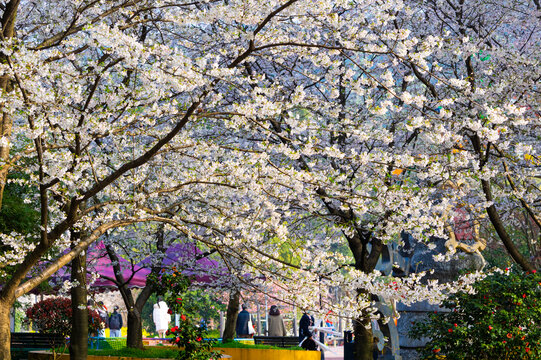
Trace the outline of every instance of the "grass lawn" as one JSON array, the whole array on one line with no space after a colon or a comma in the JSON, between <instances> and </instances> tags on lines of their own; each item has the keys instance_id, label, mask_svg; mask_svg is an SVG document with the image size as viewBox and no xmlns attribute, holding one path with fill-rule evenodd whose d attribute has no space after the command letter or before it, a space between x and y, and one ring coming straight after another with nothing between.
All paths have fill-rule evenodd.
<instances>
[{"instance_id":1,"label":"grass lawn","mask_svg":"<svg viewBox=\"0 0 541 360\"><path fill-rule=\"evenodd\" d=\"M234 341L233 342L221 343L216 343L215 347L226 348L241 348L262 349L268 349L289 350L305 350L298 346L285 348L269 345L254 345L246 344Z\"/></svg>"},{"instance_id":2,"label":"grass lawn","mask_svg":"<svg viewBox=\"0 0 541 360\"><path fill-rule=\"evenodd\" d=\"M142 358L151 358L172 359L176 358L179 350L176 348L169 346L147 346L143 349L137 349L124 347L117 349L112 348L106 349L88 349L88 355L107 356ZM241 342L233 342L223 343L217 342L215 345L216 348L238 348L261 349L295 350L304 350L299 347L294 347L286 349L269 345L254 345L239 343ZM64 349L58 349L59 353Z\"/></svg>"},{"instance_id":3,"label":"grass lawn","mask_svg":"<svg viewBox=\"0 0 541 360\"><path fill-rule=\"evenodd\" d=\"M88 355L109 356L127 357L142 358L159 358L170 359L175 358L180 350L172 348L166 347L145 347L145 350L124 347L120 349L105 349L101 350L91 349L88 350Z\"/></svg>"}]
</instances>

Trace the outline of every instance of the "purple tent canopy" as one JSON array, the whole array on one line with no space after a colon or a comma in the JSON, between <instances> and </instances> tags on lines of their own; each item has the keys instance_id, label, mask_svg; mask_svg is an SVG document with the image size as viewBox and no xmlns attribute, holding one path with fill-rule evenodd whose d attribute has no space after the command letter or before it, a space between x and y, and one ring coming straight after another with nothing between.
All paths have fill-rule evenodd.
<instances>
[{"instance_id":1,"label":"purple tent canopy","mask_svg":"<svg viewBox=\"0 0 541 360\"><path fill-rule=\"evenodd\" d=\"M209 284L221 277L229 276L229 272L225 265L216 260L204 256L202 251L193 243L177 243L172 245L166 250L165 255L162 261L163 268L170 268L174 266L181 268L184 275L195 277L195 282ZM138 264L146 268L150 268L151 258L146 258Z\"/></svg>"},{"instance_id":2,"label":"purple tent canopy","mask_svg":"<svg viewBox=\"0 0 541 360\"><path fill-rule=\"evenodd\" d=\"M93 287L104 288L116 288L116 284L107 278L115 279L114 269L111 261L106 251L103 242L99 242L87 256L87 268L89 272L93 272L99 274L99 276L92 285ZM132 263L122 257L118 257L118 261L122 272L123 279L128 282L128 288L143 288L146 284L146 277L150 274L151 270Z\"/></svg>"},{"instance_id":3,"label":"purple tent canopy","mask_svg":"<svg viewBox=\"0 0 541 360\"><path fill-rule=\"evenodd\" d=\"M221 277L228 276L228 272L226 267L218 261L202 256L202 251L194 244L186 243L172 245L168 248L162 261L162 267L167 268L174 266L182 268L185 275L194 277L196 283L209 284L214 282ZM102 242L98 242L95 246L88 250L87 257L87 270L90 274L95 273L100 275L91 286L95 288L117 288L116 284L108 279L115 279L114 268ZM148 257L137 264L135 264L119 256L118 260L124 280L127 281L129 288L143 288L146 284L146 280L151 271L152 258ZM70 273L68 267L63 267L52 277L51 283L60 283L70 278Z\"/></svg>"}]
</instances>

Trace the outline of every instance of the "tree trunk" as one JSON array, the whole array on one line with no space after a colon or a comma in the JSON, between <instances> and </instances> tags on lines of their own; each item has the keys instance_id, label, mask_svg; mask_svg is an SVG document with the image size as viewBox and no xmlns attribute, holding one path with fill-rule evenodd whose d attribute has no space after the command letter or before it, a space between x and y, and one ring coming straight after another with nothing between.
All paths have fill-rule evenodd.
<instances>
[{"instance_id":1,"label":"tree trunk","mask_svg":"<svg viewBox=\"0 0 541 360\"><path fill-rule=\"evenodd\" d=\"M511 237L505 228L505 227L494 204L492 204L486 210L490 220L499 237L504 245L508 253L519 266L525 271L532 272L535 268L521 253L513 241ZM482 180L481 182L484 193L488 202L492 202L493 200L490 181Z\"/></svg>"},{"instance_id":2,"label":"tree trunk","mask_svg":"<svg viewBox=\"0 0 541 360\"><path fill-rule=\"evenodd\" d=\"M107 244L106 250L110 259L113 264L115 278L110 278L104 277L116 284L121 294L128 313L127 326L127 338L126 347L133 348L143 349L142 332L142 319L141 317L144 305L155 290L155 283L147 282L145 286L134 301L133 295L124 278L119 263L119 259L113 248ZM160 253L165 254L163 224L157 232L157 248ZM150 274L157 275L161 272L161 266L152 266Z\"/></svg>"},{"instance_id":3,"label":"tree trunk","mask_svg":"<svg viewBox=\"0 0 541 360\"><path fill-rule=\"evenodd\" d=\"M9 162L9 157L12 126L13 122L11 116L7 113L3 111L3 106L0 106L0 139L4 139L0 144L0 160L2 163L0 170L0 210L3 202L3 194L5 185L10 167ZM10 0L5 6L1 20L1 34L3 39L8 39L13 37L15 33L14 28L20 0ZM2 92L11 92L10 78L7 74L0 77L0 88ZM5 64L8 62L8 57L3 54L0 57L0 63Z\"/></svg>"},{"instance_id":4,"label":"tree trunk","mask_svg":"<svg viewBox=\"0 0 541 360\"><path fill-rule=\"evenodd\" d=\"M10 347L10 339L11 337L9 316L12 303L8 301L1 300L0 303L0 360L11 360Z\"/></svg>"},{"instance_id":5,"label":"tree trunk","mask_svg":"<svg viewBox=\"0 0 541 360\"><path fill-rule=\"evenodd\" d=\"M234 340L236 331L236 324L237 316L239 312L240 296L240 291L236 290L232 290L230 294L230 298L228 304L225 326L224 331L222 338L222 342L226 343L225 342Z\"/></svg>"},{"instance_id":6,"label":"tree trunk","mask_svg":"<svg viewBox=\"0 0 541 360\"><path fill-rule=\"evenodd\" d=\"M149 298L155 290L155 285L148 282L143 289L138 295L134 305L132 307L128 307L127 341L127 347L143 349L144 348L142 340L142 312L145 305ZM159 273L160 269L159 267L153 267L151 274L155 274ZM163 246L159 249L163 250Z\"/></svg>"},{"instance_id":7,"label":"tree trunk","mask_svg":"<svg viewBox=\"0 0 541 360\"><path fill-rule=\"evenodd\" d=\"M494 201L491 186L491 182L487 180L481 180L482 189L487 201L493 204L486 209L490 221L509 254L518 265L525 271L531 271L535 270L534 266L522 255L507 231L493 201ZM488 150L485 156L485 150L482 148L481 141L477 134L469 137L475 151L479 159L480 167L481 169L488 159Z\"/></svg>"},{"instance_id":8,"label":"tree trunk","mask_svg":"<svg viewBox=\"0 0 541 360\"><path fill-rule=\"evenodd\" d=\"M70 360L87 360L88 342L88 314L87 301L86 278L86 255L80 255L72 260L72 264L71 277L72 281L77 281L78 285L71 289L72 309L72 327L70 339L70 344L69 348L70 352Z\"/></svg>"},{"instance_id":9,"label":"tree trunk","mask_svg":"<svg viewBox=\"0 0 541 360\"><path fill-rule=\"evenodd\" d=\"M127 341L126 345L130 348L136 348L143 349L142 334L142 326L141 311L135 306L128 310L127 325Z\"/></svg>"},{"instance_id":10,"label":"tree trunk","mask_svg":"<svg viewBox=\"0 0 541 360\"><path fill-rule=\"evenodd\" d=\"M367 314L361 318L353 320L354 334L354 344L355 360L373 360L373 337L372 330L368 327L370 320Z\"/></svg>"}]
</instances>

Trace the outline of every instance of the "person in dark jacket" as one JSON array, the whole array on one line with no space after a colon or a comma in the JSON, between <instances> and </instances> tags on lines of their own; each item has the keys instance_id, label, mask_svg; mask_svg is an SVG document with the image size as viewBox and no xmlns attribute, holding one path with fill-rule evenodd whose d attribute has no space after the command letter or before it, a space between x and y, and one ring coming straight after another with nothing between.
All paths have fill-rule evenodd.
<instances>
[{"instance_id":1,"label":"person in dark jacket","mask_svg":"<svg viewBox=\"0 0 541 360\"><path fill-rule=\"evenodd\" d=\"M299 342L301 342L301 347L306 350L321 350L320 352L321 360L325 360L325 357L323 349L319 349L318 345L314 339L314 334L309 330L309 326L314 326L315 320L313 316L309 314L309 312L305 310L305 311L299 322Z\"/></svg>"},{"instance_id":2,"label":"person in dark jacket","mask_svg":"<svg viewBox=\"0 0 541 360\"><path fill-rule=\"evenodd\" d=\"M250 314L247 310L247 305L243 303L242 308L243 309L238 315L236 325L236 329L237 337L242 338L247 338L251 337L248 327L250 320Z\"/></svg>"},{"instance_id":3,"label":"person in dark jacket","mask_svg":"<svg viewBox=\"0 0 541 360\"><path fill-rule=\"evenodd\" d=\"M299 342L303 341L306 337L310 337L312 335L309 329L309 326L313 326L314 324L314 319L313 317L309 315L308 311L305 311L302 316L299 323Z\"/></svg>"},{"instance_id":4,"label":"person in dark jacket","mask_svg":"<svg viewBox=\"0 0 541 360\"><path fill-rule=\"evenodd\" d=\"M121 330L123 323L121 314L119 313L118 312L119 307L115 305L113 313L110 316L108 320L108 324L110 331L110 337L120 337L121 335Z\"/></svg>"}]
</instances>

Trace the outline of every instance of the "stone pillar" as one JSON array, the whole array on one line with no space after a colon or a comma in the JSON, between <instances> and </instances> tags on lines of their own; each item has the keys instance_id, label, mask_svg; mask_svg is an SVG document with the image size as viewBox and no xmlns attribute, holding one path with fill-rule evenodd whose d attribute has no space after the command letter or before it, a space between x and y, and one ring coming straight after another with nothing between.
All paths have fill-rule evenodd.
<instances>
[{"instance_id":1,"label":"stone pillar","mask_svg":"<svg viewBox=\"0 0 541 360\"><path fill-rule=\"evenodd\" d=\"M220 317L219 324L219 329L220 337L223 337L223 334L225 325L225 321L223 313L224 312L220 310L219 313Z\"/></svg>"},{"instance_id":2,"label":"stone pillar","mask_svg":"<svg viewBox=\"0 0 541 360\"><path fill-rule=\"evenodd\" d=\"M458 252L452 260L443 262L434 261L434 255L446 253L445 239L432 238L431 242L436 244L436 249L430 250L426 245L414 240L410 241L412 245L411 258L409 262L414 269L408 269L416 272L434 270L433 274L427 274L426 279L436 279L441 283L454 282L461 272L481 270L485 262L481 254L475 253L470 253ZM416 349L423 347L429 339L414 340L408 337L408 333L412 327L412 323L426 319L429 313L436 311L449 311L448 309L442 308L437 305L430 305L426 301L412 304L411 306L406 306L400 303L397 304L397 309L400 314L397 326L400 348L400 353L403 360L415 360L419 358Z\"/></svg>"},{"instance_id":3,"label":"stone pillar","mask_svg":"<svg viewBox=\"0 0 541 360\"><path fill-rule=\"evenodd\" d=\"M10 311L10 316L9 314L10 322L10 331L13 332L15 331L15 308L12 307Z\"/></svg>"},{"instance_id":4,"label":"stone pillar","mask_svg":"<svg viewBox=\"0 0 541 360\"><path fill-rule=\"evenodd\" d=\"M437 305L431 305L425 301L415 303L410 306L406 306L400 303L397 306L397 310L399 311L400 315L396 329L399 337L400 351L403 360L415 360L419 359L419 355L417 349L422 348L428 342L429 338L424 338L419 340L415 340L408 337L409 332L415 322L424 320L428 318L428 314L436 311L440 312L441 311L447 312L450 310L443 308L441 308Z\"/></svg>"},{"instance_id":5,"label":"stone pillar","mask_svg":"<svg viewBox=\"0 0 541 360\"><path fill-rule=\"evenodd\" d=\"M257 334L260 335L262 334L261 327L261 322L260 305L258 302L257 307Z\"/></svg>"},{"instance_id":6,"label":"stone pillar","mask_svg":"<svg viewBox=\"0 0 541 360\"><path fill-rule=\"evenodd\" d=\"M293 332L293 336L298 336L298 332L297 325L298 324L297 319L297 308L295 307L293 307L293 323L292 328Z\"/></svg>"}]
</instances>

